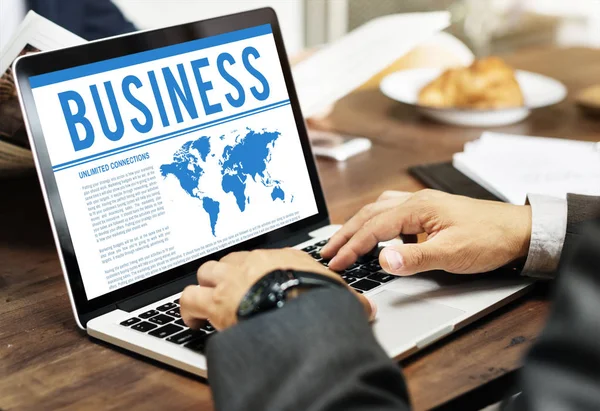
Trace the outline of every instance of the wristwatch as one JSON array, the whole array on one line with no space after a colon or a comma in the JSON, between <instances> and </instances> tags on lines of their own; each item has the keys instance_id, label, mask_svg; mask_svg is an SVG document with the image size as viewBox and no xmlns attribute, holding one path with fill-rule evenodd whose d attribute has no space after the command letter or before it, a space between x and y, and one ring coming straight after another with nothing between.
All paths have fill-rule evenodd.
<instances>
[{"instance_id":1,"label":"wristwatch","mask_svg":"<svg viewBox=\"0 0 600 411\"><path fill-rule=\"evenodd\" d=\"M307 289L321 287L332 287L330 286L345 287L342 283L326 276L307 272L291 270L276 270L264 276L251 287L242 300L237 311L238 320L245 320L259 313L274 309L283 307L288 297L288 293L294 289Z\"/></svg>"}]
</instances>

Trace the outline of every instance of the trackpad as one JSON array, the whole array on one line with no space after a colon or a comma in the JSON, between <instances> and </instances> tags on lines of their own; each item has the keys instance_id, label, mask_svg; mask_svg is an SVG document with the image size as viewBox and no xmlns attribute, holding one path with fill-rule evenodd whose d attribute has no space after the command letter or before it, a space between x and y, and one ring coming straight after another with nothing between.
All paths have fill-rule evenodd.
<instances>
[{"instance_id":1,"label":"trackpad","mask_svg":"<svg viewBox=\"0 0 600 411\"><path fill-rule=\"evenodd\" d=\"M373 325L373 329L377 339L389 355L393 357L409 349L416 343L432 336L444 326L453 324L453 320L465 314L462 310L429 301L413 296L400 293L396 291L385 290L369 298L377 304L378 309L377 318Z\"/></svg>"}]
</instances>

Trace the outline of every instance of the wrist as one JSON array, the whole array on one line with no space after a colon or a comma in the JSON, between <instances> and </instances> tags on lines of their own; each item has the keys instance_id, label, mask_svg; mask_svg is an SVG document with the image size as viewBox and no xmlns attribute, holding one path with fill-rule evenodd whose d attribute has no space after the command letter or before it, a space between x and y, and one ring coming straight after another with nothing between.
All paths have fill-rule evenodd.
<instances>
[{"instance_id":1,"label":"wrist","mask_svg":"<svg viewBox=\"0 0 600 411\"><path fill-rule=\"evenodd\" d=\"M516 206L518 211L518 217L516 221L516 230L517 236L516 240L517 244L517 258L522 258L527 256L529 251L531 239L532 225L532 213L530 205L525 205L523 206Z\"/></svg>"}]
</instances>

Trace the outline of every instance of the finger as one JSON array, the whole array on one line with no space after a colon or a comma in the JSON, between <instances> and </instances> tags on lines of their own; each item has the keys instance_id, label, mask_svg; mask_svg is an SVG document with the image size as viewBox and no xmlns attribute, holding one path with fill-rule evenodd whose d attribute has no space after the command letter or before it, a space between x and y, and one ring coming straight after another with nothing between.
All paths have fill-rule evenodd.
<instances>
[{"instance_id":1,"label":"finger","mask_svg":"<svg viewBox=\"0 0 600 411\"><path fill-rule=\"evenodd\" d=\"M338 252L366 222L375 216L388 210L398 204L398 199L392 199L385 200L370 204L364 207L355 215L337 232L333 235L325 246L321 249L321 255L325 258L333 258Z\"/></svg>"},{"instance_id":2,"label":"finger","mask_svg":"<svg viewBox=\"0 0 600 411\"><path fill-rule=\"evenodd\" d=\"M212 288L196 286L187 286L184 290L180 298L180 310L181 316L185 324L192 328L198 328L203 323L205 319L209 318L214 312L212 293Z\"/></svg>"},{"instance_id":3,"label":"finger","mask_svg":"<svg viewBox=\"0 0 600 411\"><path fill-rule=\"evenodd\" d=\"M209 261L201 266L198 271L197 276L198 282L200 286L209 287L214 287L218 284L223 281L226 276L230 273L234 271L234 266L228 263L223 262Z\"/></svg>"},{"instance_id":4,"label":"finger","mask_svg":"<svg viewBox=\"0 0 600 411\"><path fill-rule=\"evenodd\" d=\"M214 287L216 284L209 282L206 277L206 273L215 269L220 263L217 261L212 260L206 262L199 267L197 271L197 281L200 286L209 287Z\"/></svg>"},{"instance_id":5,"label":"finger","mask_svg":"<svg viewBox=\"0 0 600 411\"><path fill-rule=\"evenodd\" d=\"M437 243L434 239L418 244L405 244L387 247L382 250L379 258L380 264L385 271L392 274L404 276L412 275L417 273L439 269L443 269L446 265L445 261L448 257L452 258L451 254L446 250L443 245Z\"/></svg>"},{"instance_id":6,"label":"finger","mask_svg":"<svg viewBox=\"0 0 600 411\"><path fill-rule=\"evenodd\" d=\"M396 238L400 233L411 234L415 234L423 231L418 220L414 215L419 212L414 204L406 203L405 205L389 210L377 215L365 223L345 245L341 248L333 259L328 264L329 268L335 271L344 269L354 263L359 257L371 251L379 242L386 241Z\"/></svg>"}]
</instances>

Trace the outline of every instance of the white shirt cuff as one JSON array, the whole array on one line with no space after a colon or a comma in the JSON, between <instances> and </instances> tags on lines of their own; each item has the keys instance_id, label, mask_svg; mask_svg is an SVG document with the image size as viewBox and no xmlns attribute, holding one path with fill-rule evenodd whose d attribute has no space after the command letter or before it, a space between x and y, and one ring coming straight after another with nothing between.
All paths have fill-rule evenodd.
<instances>
[{"instance_id":1,"label":"white shirt cuff","mask_svg":"<svg viewBox=\"0 0 600 411\"><path fill-rule=\"evenodd\" d=\"M554 197L531 194L527 198L527 203L531 205L532 217L532 228L530 246L525 265L522 272L522 275L539 278L554 278L559 262L566 235L567 219L567 200Z\"/></svg>"}]
</instances>

